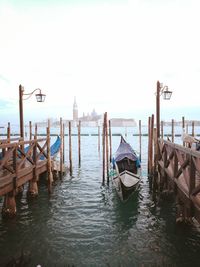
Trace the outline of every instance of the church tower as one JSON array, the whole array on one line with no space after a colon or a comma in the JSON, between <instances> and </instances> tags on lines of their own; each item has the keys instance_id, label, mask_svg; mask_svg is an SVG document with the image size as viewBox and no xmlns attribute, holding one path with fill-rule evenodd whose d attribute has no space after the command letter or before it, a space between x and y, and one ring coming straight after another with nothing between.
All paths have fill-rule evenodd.
<instances>
[{"instance_id":1,"label":"church tower","mask_svg":"<svg viewBox=\"0 0 200 267\"><path fill-rule=\"evenodd\" d=\"M76 97L74 97L73 111L73 121L78 121L78 107L76 101Z\"/></svg>"}]
</instances>

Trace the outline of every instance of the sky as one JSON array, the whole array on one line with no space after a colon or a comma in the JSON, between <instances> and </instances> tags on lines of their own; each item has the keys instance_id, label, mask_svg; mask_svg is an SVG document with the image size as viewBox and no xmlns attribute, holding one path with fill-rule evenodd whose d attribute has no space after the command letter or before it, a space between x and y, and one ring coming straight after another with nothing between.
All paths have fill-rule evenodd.
<instances>
[{"instance_id":1,"label":"sky","mask_svg":"<svg viewBox=\"0 0 200 267\"><path fill-rule=\"evenodd\" d=\"M25 93L31 93L34 89L39 88L47 95L44 103L37 103L34 96L27 100L23 101L25 122L32 121L42 121L48 118L55 118L72 119L72 112L74 97L75 95L77 100L79 115L90 113L94 108L99 115L107 111L109 118L123 117L148 122L148 117L156 113L156 86L157 80L168 86L173 93L170 101L163 100L161 95L161 119L168 121L172 119L181 120L183 115L187 119L200 120L199 108L200 72L200 39L199 32L200 18L199 14L200 2L196 0L81 0L0 0L0 125L9 122L19 124L19 85L24 86Z\"/></svg>"}]
</instances>

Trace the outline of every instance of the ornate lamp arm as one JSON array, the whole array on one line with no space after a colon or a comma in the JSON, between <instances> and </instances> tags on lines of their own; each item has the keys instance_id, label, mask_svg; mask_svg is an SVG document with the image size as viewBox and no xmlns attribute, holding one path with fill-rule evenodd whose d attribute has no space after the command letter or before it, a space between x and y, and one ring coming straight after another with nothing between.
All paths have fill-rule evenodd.
<instances>
[{"instance_id":1,"label":"ornate lamp arm","mask_svg":"<svg viewBox=\"0 0 200 267\"><path fill-rule=\"evenodd\" d=\"M168 100L171 98L172 92L173 91L169 91L168 86L165 85L164 87L163 84L158 81L157 86L157 95L161 96L162 95L163 95L163 99Z\"/></svg>"},{"instance_id":2,"label":"ornate lamp arm","mask_svg":"<svg viewBox=\"0 0 200 267\"><path fill-rule=\"evenodd\" d=\"M162 95L164 91L168 91L168 86L163 86L161 87L160 88L160 95Z\"/></svg>"},{"instance_id":3,"label":"ornate lamp arm","mask_svg":"<svg viewBox=\"0 0 200 267\"><path fill-rule=\"evenodd\" d=\"M26 100L30 98L34 93L35 92L39 90L39 94L42 95L41 90L42 89L37 88L36 89L31 92L32 93L23 93L23 96L28 96L22 99L25 100ZM22 91L24 92L24 90Z\"/></svg>"},{"instance_id":4,"label":"ornate lamp arm","mask_svg":"<svg viewBox=\"0 0 200 267\"><path fill-rule=\"evenodd\" d=\"M23 100L27 100L28 99L37 91L40 91L36 94L35 94L37 102L44 102L45 100L46 95L41 93L41 89L37 88L30 93L24 93L24 87L23 89L22 85L19 85L19 107L20 123L20 135L24 140L24 127L23 110ZM22 97L25 96L25 98Z\"/></svg>"}]
</instances>

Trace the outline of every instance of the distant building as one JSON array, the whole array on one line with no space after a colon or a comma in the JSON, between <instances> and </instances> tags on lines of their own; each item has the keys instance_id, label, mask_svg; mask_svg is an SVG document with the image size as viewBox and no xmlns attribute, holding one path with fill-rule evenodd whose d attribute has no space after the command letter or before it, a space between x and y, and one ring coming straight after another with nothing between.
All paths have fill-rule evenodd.
<instances>
[{"instance_id":1,"label":"distant building","mask_svg":"<svg viewBox=\"0 0 200 267\"><path fill-rule=\"evenodd\" d=\"M111 126L114 127L133 127L137 126L137 125L134 119L130 119L118 118L113 118L109 121L111 121Z\"/></svg>"},{"instance_id":2,"label":"distant building","mask_svg":"<svg viewBox=\"0 0 200 267\"><path fill-rule=\"evenodd\" d=\"M71 121L72 128L77 126L79 121L81 121L81 125L84 127L93 127L102 126L103 122L103 115L98 115L94 108L91 113L87 113L83 112L83 116L82 117L78 117L78 106L76 101L76 97L74 97L73 110L73 118ZM134 119L115 118L114 118L110 120L111 122L111 126L114 127L133 127L137 126L137 125ZM63 123L67 125L68 124L70 120L63 120Z\"/></svg>"},{"instance_id":3,"label":"distant building","mask_svg":"<svg viewBox=\"0 0 200 267\"><path fill-rule=\"evenodd\" d=\"M102 115L98 115L95 110L94 108L90 115L89 112L86 116L84 112L83 115L83 116L78 119L81 121L82 126L94 127L100 125L102 122Z\"/></svg>"},{"instance_id":4,"label":"distant building","mask_svg":"<svg viewBox=\"0 0 200 267\"><path fill-rule=\"evenodd\" d=\"M76 101L76 97L74 97L73 111L73 121L77 122L78 120L78 107Z\"/></svg>"},{"instance_id":5,"label":"distant building","mask_svg":"<svg viewBox=\"0 0 200 267\"><path fill-rule=\"evenodd\" d=\"M88 112L86 116L84 112L82 117L78 117L78 106L76 101L76 97L74 97L73 110L73 115L72 126L77 126L79 121L81 121L81 125L87 127L94 127L100 125L102 116L97 114L94 108L90 115Z\"/></svg>"}]
</instances>

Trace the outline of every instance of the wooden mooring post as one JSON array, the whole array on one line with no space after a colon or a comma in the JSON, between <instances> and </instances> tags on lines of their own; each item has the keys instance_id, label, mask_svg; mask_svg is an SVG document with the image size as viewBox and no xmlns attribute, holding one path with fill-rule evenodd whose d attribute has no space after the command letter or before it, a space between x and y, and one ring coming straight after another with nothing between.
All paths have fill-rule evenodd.
<instances>
[{"instance_id":1,"label":"wooden mooring post","mask_svg":"<svg viewBox=\"0 0 200 267\"><path fill-rule=\"evenodd\" d=\"M156 148L155 137L157 136L157 132L155 127L154 129L154 114L152 114L151 121L150 136L151 142L150 140L151 144L150 151L151 171L151 175L154 175L155 165L156 160L155 156L156 152Z\"/></svg>"},{"instance_id":2,"label":"wooden mooring post","mask_svg":"<svg viewBox=\"0 0 200 267\"><path fill-rule=\"evenodd\" d=\"M102 185L105 185L105 175L107 178L107 184L109 184L109 168L110 164L109 157L109 151L108 134L108 125L107 112L105 112L104 115L103 129L102 138L102 161L103 159L102 168L103 172L102 179ZM106 176L105 174L106 172Z\"/></svg>"},{"instance_id":3,"label":"wooden mooring post","mask_svg":"<svg viewBox=\"0 0 200 267\"><path fill-rule=\"evenodd\" d=\"M33 122L29 121L29 140L32 140L32 123Z\"/></svg>"},{"instance_id":4,"label":"wooden mooring post","mask_svg":"<svg viewBox=\"0 0 200 267\"><path fill-rule=\"evenodd\" d=\"M153 142L154 126L154 116L152 113L152 117L149 117L148 124L148 135L149 139L148 144L148 174L151 178L153 175L153 171L154 173L153 168L154 170L153 165Z\"/></svg>"},{"instance_id":5,"label":"wooden mooring post","mask_svg":"<svg viewBox=\"0 0 200 267\"><path fill-rule=\"evenodd\" d=\"M106 143L106 166L107 180L107 184L109 184L109 150L108 135L108 124L107 111L105 114L105 133L106 141L105 139Z\"/></svg>"},{"instance_id":6,"label":"wooden mooring post","mask_svg":"<svg viewBox=\"0 0 200 267\"><path fill-rule=\"evenodd\" d=\"M100 152L100 136L101 138L100 130L100 126L98 126L98 152Z\"/></svg>"},{"instance_id":7,"label":"wooden mooring post","mask_svg":"<svg viewBox=\"0 0 200 267\"><path fill-rule=\"evenodd\" d=\"M182 120L182 133L185 132L185 119L183 115ZM183 146L185 146L185 142L183 140Z\"/></svg>"},{"instance_id":8,"label":"wooden mooring post","mask_svg":"<svg viewBox=\"0 0 200 267\"><path fill-rule=\"evenodd\" d=\"M31 197L32 198L37 196L38 194L38 185L37 183L39 179L39 177L37 173L37 138L38 137L34 136L34 140L33 155L34 168L33 169L33 180L32 178L29 182L29 185L27 193L27 197ZM51 188L49 186L49 176L48 179L48 188L49 192L51 192ZM51 166L50 167L51 169Z\"/></svg>"},{"instance_id":9,"label":"wooden mooring post","mask_svg":"<svg viewBox=\"0 0 200 267\"><path fill-rule=\"evenodd\" d=\"M8 193L4 196L4 200L2 210L2 217L5 218L11 218L15 217L17 211L16 206L15 196L15 192L13 189L12 191Z\"/></svg>"},{"instance_id":10,"label":"wooden mooring post","mask_svg":"<svg viewBox=\"0 0 200 267\"><path fill-rule=\"evenodd\" d=\"M71 123L69 120L69 166L70 164L69 168L70 172L70 176L72 176L72 170L73 172L72 165L72 143L71 128Z\"/></svg>"},{"instance_id":11,"label":"wooden mooring post","mask_svg":"<svg viewBox=\"0 0 200 267\"><path fill-rule=\"evenodd\" d=\"M142 135L141 124L141 120L139 120L139 153L140 161L141 161L142 147L142 138L141 140Z\"/></svg>"},{"instance_id":12,"label":"wooden mooring post","mask_svg":"<svg viewBox=\"0 0 200 267\"><path fill-rule=\"evenodd\" d=\"M174 142L174 119L172 119L172 131L171 136L172 134L171 140L173 144Z\"/></svg>"},{"instance_id":13,"label":"wooden mooring post","mask_svg":"<svg viewBox=\"0 0 200 267\"><path fill-rule=\"evenodd\" d=\"M8 122L7 133L7 141L10 142L11 131L10 126L10 122Z\"/></svg>"},{"instance_id":14,"label":"wooden mooring post","mask_svg":"<svg viewBox=\"0 0 200 267\"><path fill-rule=\"evenodd\" d=\"M50 143L50 120L48 120L47 135L47 172L48 188L48 192L51 193L52 191L52 186L53 178L51 164L51 158Z\"/></svg>"},{"instance_id":15,"label":"wooden mooring post","mask_svg":"<svg viewBox=\"0 0 200 267\"><path fill-rule=\"evenodd\" d=\"M194 138L195 134L195 123L196 122L192 121L192 135Z\"/></svg>"},{"instance_id":16,"label":"wooden mooring post","mask_svg":"<svg viewBox=\"0 0 200 267\"><path fill-rule=\"evenodd\" d=\"M63 164L65 164L65 125L63 122Z\"/></svg>"},{"instance_id":17,"label":"wooden mooring post","mask_svg":"<svg viewBox=\"0 0 200 267\"><path fill-rule=\"evenodd\" d=\"M81 166L81 121L79 121L78 128L78 164L80 168Z\"/></svg>"},{"instance_id":18,"label":"wooden mooring post","mask_svg":"<svg viewBox=\"0 0 200 267\"><path fill-rule=\"evenodd\" d=\"M60 179L64 178L63 177L63 125L62 118L60 118L60 138L61 142L60 147Z\"/></svg>"},{"instance_id":19,"label":"wooden mooring post","mask_svg":"<svg viewBox=\"0 0 200 267\"><path fill-rule=\"evenodd\" d=\"M109 120L109 137L110 151L110 164L112 161L112 135L111 124L111 120Z\"/></svg>"},{"instance_id":20,"label":"wooden mooring post","mask_svg":"<svg viewBox=\"0 0 200 267\"><path fill-rule=\"evenodd\" d=\"M164 136L164 123L165 122L161 121L161 136L162 140Z\"/></svg>"},{"instance_id":21,"label":"wooden mooring post","mask_svg":"<svg viewBox=\"0 0 200 267\"><path fill-rule=\"evenodd\" d=\"M157 132L157 128L153 128L153 143L154 149L153 147L154 155L154 161L153 172L152 187L154 191L157 190L157 186L158 172L158 149L159 149L158 145L158 141L157 136L158 136Z\"/></svg>"},{"instance_id":22,"label":"wooden mooring post","mask_svg":"<svg viewBox=\"0 0 200 267\"><path fill-rule=\"evenodd\" d=\"M103 127L102 142L102 162L103 160L102 165L102 185L106 184L105 183L105 138L104 127L105 127L103 122Z\"/></svg>"},{"instance_id":23,"label":"wooden mooring post","mask_svg":"<svg viewBox=\"0 0 200 267\"><path fill-rule=\"evenodd\" d=\"M148 162L147 167L148 171L148 175L150 175L150 129L151 121L151 117L148 117Z\"/></svg>"},{"instance_id":24,"label":"wooden mooring post","mask_svg":"<svg viewBox=\"0 0 200 267\"><path fill-rule=\"evenodd\" d=\"M35 134L34 134L37 139L37 132L38 128L36 123L35 125Z\"/></svg>"}]
</instances>

